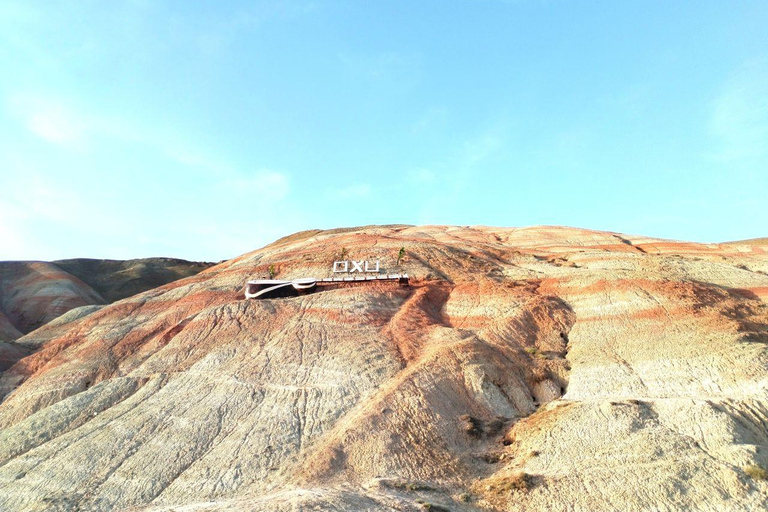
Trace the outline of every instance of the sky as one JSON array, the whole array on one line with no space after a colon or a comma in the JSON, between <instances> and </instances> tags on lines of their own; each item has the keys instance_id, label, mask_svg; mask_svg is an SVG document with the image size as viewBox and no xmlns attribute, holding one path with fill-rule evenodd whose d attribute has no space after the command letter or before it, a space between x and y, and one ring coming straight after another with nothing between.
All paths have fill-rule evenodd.
<instances>
[{"instance_id":1,"label":"sky","mask_svg":"<svg viewBox=\"0 0 768 512\"><path fill-rule=\"evenodd\" d=\"M564 225L683 240L714 242L768 236L768 3L764 1L568 1L564 0L384 1L72 1L0 0L0 260L21 259L172 257L212 261L232 258L299 230L389 223L512 226Z\"/></svg>"}]
</instances>

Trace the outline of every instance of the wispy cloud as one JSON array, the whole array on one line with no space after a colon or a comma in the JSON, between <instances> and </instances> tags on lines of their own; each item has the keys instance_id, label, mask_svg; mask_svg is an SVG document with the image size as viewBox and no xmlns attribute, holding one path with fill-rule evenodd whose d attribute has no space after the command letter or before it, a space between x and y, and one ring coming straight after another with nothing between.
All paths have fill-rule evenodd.
<instances>
[{"instance_id":1,"label":"wispy cloud","mask_svg":"<svg viewBox=\"0 0 768 512\"><path fill-rule=\"evenodd\" d=\"M417 185L429 185L433 184L436 180L436 176L435 172L430 169L426 168L419 168L411 170L407 174L407 182Z\"/></svg>"},{"instance_id":2,"label":"wispy cloud","mask_svg":"<svg viewBox=\"0 0 768 512\"><path fill-rule=\"evenodd\" d=\"M14 204L6 201L0 201L0 240L2 240L2 251L0 251L0 259L16 259L28 257L34 253L35 249L29 236L25 236L24 223L28 216L23 210Z\"/></svg>"},{"instance_id":3,"label":"wispy cloud","mask_svg":"<svg viewBox=\"0 0 768 512\"><path fill-rule=\"evenodd\" d=\"M0 176L0 189L13 191L0 206L0 241L0 258L49 259L78 256L107 257L134 257L158 254L214 259L234 256L256 248L293 229L301 229L301 203L291 204L291 178L288 172L256 167L207 149L180 131L163 129L118 115L96 111L55 95L25 93L6 96L5 107L20 134L25 131L35 138L68 151L64 156L46 152L39 160L10 146L0 146L0 153L6 160L5 173ZM159 173L158 169L184 177L176 182ZM200 231L206 232L206 243L200 244ZM40 234L53 232L55 236L42 238ZM52 165L58 157L63 166Z\"/></svg>"},{"instance_id":4,"label":"wispy cloud","mask_svg":"<svg viewBox=\"0 0 768 512\"><path fill-rule=\"evenodd\" d=\"M228 191L237 196L248 200L253 205L256 203L273 204L286 198L290 191L290 185L288 175L284 173L270 170L260 170L249 176L228 178L221 185Z\"/></svg>"},{"instance_id":5,"label":"wispy cloud","mask_svg":"<svg viewBox=\"0 0 768 512\"><path fill-rule=\"evenodd\" d=\"M26 129L37 137L47 142L69 150L83 151L86 147L90 121L70 106L59 100L45 97L26 94L8 96L6 100L7 109Z\"/></svg>"},{"instance_id":6,"label":"wispy cloud","mask_svg":"<svg viewBox=\"0 0 768 512\"><path fill-rule=\"evenodd\" d=\"M46 112L40 112L33 115L27 120L27 127L37 136L47 141L63 147L72 148L81 146L82 141L81 132L81 127L75 124L65 115L60 111L50 111Z\"/></svg>"},{"instance_id":7,"label":"wispy cloud","mask_svg":"<svg viewBox=\"0 0 768 512\"><path fill-rule=\"evenodd\" d=\"M765 156L768 152L768 60L763 59L746 63L736 72L728 80L714 103L709 124L710 132L717 142L713 156L716 160L729 162Z\"/></svg>"},{"instance_id":8,"label":"wispy cloud","mask_svg":"<svg viewBox=\"0 0 768 512\"><path fill-rule=\"evenodd\" d=\"M448 117L448 110L441 107L437 107L429 109L411 125L411 131L415 134L431 131L440 128L445 124Z\"/></svg>"},{"instance_id":9,"label":"wispy cloud","mask_svg":"<svg viewBox=\"0 0 768 512\"><path fill-rule=\"evenodd\" d=\"M0 201L0 240L4 240L0 248L0 259L40 259L56 250L54 238L59 240L87 227L95 228L101 220L109 217L108 212L96 212L84 199L82 195L62 181L34 172L26 174L15 173L0 181L0 186L13 192ZM42 237L41 232L49 232L49 237Z\"/></svg>"},{"instance_id":10,"label":"wispy cloud","mask_svg":"<svg viewBox=\"0 0 768 512\"><path fill-rule=\"evenodd\" d=\"M622 89L614 91L606 97L599 100L600 103L604 104L614 112L621 113L630 118L639 116L646 110L649 102L649 98L652 92L651 87L645 83L636 83Z\"/></svg>"},{"instance_id":11,"label":"wispy cloud","mask_svg":"<svg viewBox=\"0 0 768 512\"><path fill-rule=\"evenodd\" d=\"M372 187L366 183L362 183L360 184L352 184L345 187L329 189L328 191L328 195L338 198L347 199L362 199L370 196L372 192Z\"/></svg>"},{"instance_id":12,"label":"wispy cloud","mask_svg":"<svg viewBox=\"0 0 768 512\"><path fill-rule=\"evenodd\" d=\"M390 85L395 83L400 86L411 86L419 80L421 65L421 57L416 54L405 54L393 52L368 53L356 52L341 52L338 57L344 69L354 76L369 82L385 82Z\"/></svg>"},{"instance_id":13,"label":"wispy cloud","mask_svg":"<svg viewBox=\"0 0 768 512\"><path fill-rule=\"evenodd\" d=\"M238 174L237 170L225 161L209 154L200 146L184 139L183 135L172 129L161 130L147 122L139 123L123 116L97 111L82 105L69 98L59 95L40 93L10 93L5 99L6 109L12 118L31 134L41 140L69 151L84 153L96 148L102 148L112 144L151 150L180 165L225 177Z\"/></svg>"},{"instance_id":14,"label":"wispy cloud","mask_svg":"<svg viewBox=\"0 0 768 512\"><path fill-rule=\"evenodd\" d=\"M467 139L464 143L463 147L463 151L459 158L460 166L464 168L471 168L488 160L493 158L503 151L505 146L509 141L509 120L503 119L499 122L495 123Z\"/></svg>"}]
</instances>

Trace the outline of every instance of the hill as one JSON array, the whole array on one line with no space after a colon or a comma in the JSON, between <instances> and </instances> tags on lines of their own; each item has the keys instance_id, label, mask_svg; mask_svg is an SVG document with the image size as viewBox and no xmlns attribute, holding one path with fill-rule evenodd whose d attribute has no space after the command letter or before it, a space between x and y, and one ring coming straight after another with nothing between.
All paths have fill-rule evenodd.
<instances>
[{"instance_id":1,"label":"hill","mask_svg":"<svg viewBox=\"0 0 768 512\"><path fill-rule=\"evenodd\" d=\"M212 264L168 258L148 258L144 259L122 260L71 259L51 262L31 261L0 261L0 341L11 341L47 323L74 308L90 305L104 305L199 272Z\"/></svg>"},{"instance_id":2,"label":"hill","mask_svg":"<svg viewBox=\"0 0 768 512\"><path fill-rule=\"evenodd\" d=\"M726 244L731 245L736 245L759 246L768 246L768 237L763 238L759 238L744 240L729 242Z\"/></svg>"},{"instance_id":3,"label":"hill","mask_svg":"<svg viewBox=\"0 0 768 512\"><path fill-rule=\"evenodd\" d=\"M0 377L0 510L260 511L327 510L467 510L759 510L768 507L768 486L759 469L768 467L768 250L759 246L705 245L561 227L504 228L425 226L388 226L298 234L187 277L99 308L77 308L18 339L16 345L29 353ZM341 286L298 297L244 301L242 286L251 277L327 277L338 259L379 260L383 271L409 273L412 286L382 283Z\"/></svg>"}]
</instances>

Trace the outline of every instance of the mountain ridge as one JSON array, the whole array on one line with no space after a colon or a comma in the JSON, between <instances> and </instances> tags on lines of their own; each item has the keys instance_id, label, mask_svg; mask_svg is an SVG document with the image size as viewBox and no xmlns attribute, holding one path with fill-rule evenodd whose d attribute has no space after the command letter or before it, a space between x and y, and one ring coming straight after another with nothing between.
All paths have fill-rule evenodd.
<instances>
[{"instance_id":1,"label":"mountain ridge","mask_svg":"<svg viewBox=\"0 0 768 512\"><path fill-rule=\"evenodd\" d=\"M45 261L0 261L0 341L11 341L41 326L73 308L84 306L103 305L196 273L213 265L172 258L146 258L127 260L112 260L76 258L67 260Z\"/></svg>"}]
</instances>

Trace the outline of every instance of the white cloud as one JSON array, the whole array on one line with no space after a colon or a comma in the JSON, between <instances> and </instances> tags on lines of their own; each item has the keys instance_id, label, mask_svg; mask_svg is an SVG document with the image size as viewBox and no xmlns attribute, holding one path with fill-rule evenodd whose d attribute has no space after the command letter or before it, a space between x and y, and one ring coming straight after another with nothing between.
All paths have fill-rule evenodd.
<instances>
[{"instance_id":1,"label":"white cloud","mask_svg":"<svg viewBox=\"0 0 768 512\"><path fill-rule=\"evenodd\" d=\"M30 95L15 95L8 98L7 103L10 111L32 134L45 141L66 149L80 151L85 150L90 121L75 110L56 99Z\"/></svg>"},{"instance_id":2,"label":"white cloud","mask_svg":"<svg viewBox=\"0 0 768 512\"><path fill-rule=\"evenodd\" d=\"M27 217L22 210L15 205L5 202L0 202L0 240L2 240L2 245L0 249L0 260L5 259L17 259L25 256L31 254L31 248L29 240L23 234L23 223Z\"/></svg>"},{"instance_id":3,"label":"white cloud","mask_svg":"<svg viewBox=\"0 0 768 512\"><path fill-rule=\"evenodd\" d=\"M448 115L448 110L444 108L441 107L437 108L430 108L418 119L412 124L411 129L412 133L418 133L427 132L432 130L439 129L445 125Z\"/></svg>"},{"instance_id":4,"label":"white cloud","mask_svg":"<svg viewBox=\"0 0 768 512\"><path fill-rule=\"evenodd\" d=\"M237 195L264 203L274 203L285 199L288 195L290 191L290 184L288 176L284 173L270 170L261 170L250 176L229 178L223 182L223 187L230 192Z\"/></svg>"},{"instance_id":5,"label":"white cloud","mask_svg":"<svg viewBox=\"0 0 768 512\"><path fill-rule=\"evenodd\" d=\"M81 138L77 128L72 125L60 112L53 111L51 112L42 112L34 114L28 119L27 126L36 135L48 141L61 146L68 147L78 144Z\"/></svg>"},{"instance_id":6,"label":"white cloud","mask_svg":"<svg viewBox=\"0 0 768 512\"><path fill-rule=\"evenodd\" d=\"M466 142L465 147L465 160L468 166L473 166L486 160L500 150L504 141L503 133L497 129L492 129L480 136Z\"/></svg>"},{"instance_id":7,"label":"white cloud","mask_svg":"<svg viewBox=\"0 0 768 512\"><path fill-rule=\"evenodd\" d=\"M407 175L407 179L410 183L418 185L422 185L433 184L436 179L436 174L431 170L427 168L418 168L410 171Z\"/></svg>"},{"instance_id":8,"label":"white cloud","mask_svg":"<svg viewBox=\"0 0 768 512\"><path fill-rule=\"evenodd\" d=\"M55 183L39 175L31 177L30 182L25 188L23 196L19 201L30 213L36 217L61 223L71 222L76 223L86 220L88 216L85 207L85 203L78 193L60 183Z\"/></svg>"},{"instance_id":9,"label":"white cloud","mask_svg":"<svg viewBox=\"0 0 768 512\"><path fill-rule=\"evenodd\" d=\"M43 233L48 233L60 240L64 233L70 234L87 225L93 225L93 219L102 219L105 215L96 215L88 211L82 198L72 190L62 183L56 183L37 174L14 176L9 180L3 180L2 186L14 192L0 203L0 259L45 259L47 255L63 248L52 247L53 243Z\"/></svg>"},{"instance_id":10,"label":"white cloud","mask_svg":"<svg viewBox=\"0 0 768 512\"><path fill-rule=\"evenodd\" d=\"M768 60L748 62L729 78L719 96L715 100L709 124L710 132L717 142L713 157L717 160L727 162L765 156L768 149Z\"/></svg>"},{"instance_id":11,"label":"white cloud","mask_svg":"<svg viewBox=\"0 0 768 512\"><path fill-rule=\"evenodd\" d=\"M419 81L421 70L421 56L417 54L403 54L391 52L370 53L358 52L343 52L338 55L339 60L344 69L354 76L372 83L386 83L393 87L396 83L399 88L409 88Z\"/></svg>"},{"instance_id":12,"label":"white cloud","mask_svg":"<svg viewBox=\"0 0 768 512\"><path fill-rule=\"evenodd\" d=\"M338 198L347 199L361 199L371 195L372 189L370 185L364 183L362 184L352 184L342 188L330 189L329 194Z\"/></svg>"}]
</instances>

